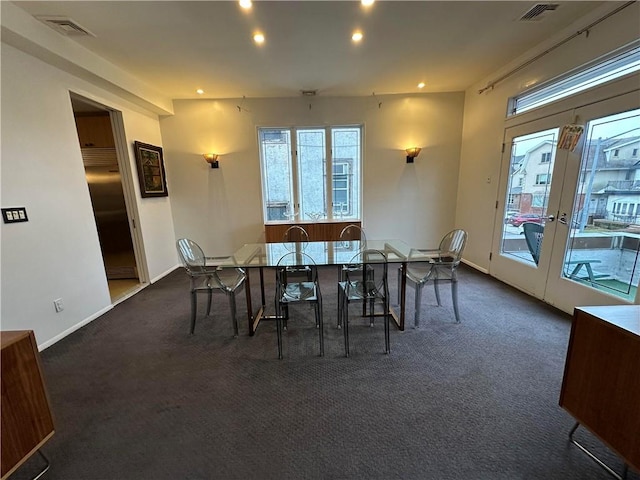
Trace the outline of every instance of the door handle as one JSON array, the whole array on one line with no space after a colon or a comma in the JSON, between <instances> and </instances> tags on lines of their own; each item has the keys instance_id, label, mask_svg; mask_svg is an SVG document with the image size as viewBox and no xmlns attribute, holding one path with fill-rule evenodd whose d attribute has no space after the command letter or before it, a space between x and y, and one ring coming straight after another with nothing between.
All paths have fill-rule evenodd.
<instances>
[{"instance_id":1,"label":"door handle","mask_svg":"<svg viewBox=\"0 0 640 480\"><path fill-rule=\"evenodd\" d=\"M567 213L565 212L563 212L558 219L558 222L564 225L566 225L568 224L567 219Z\"/></svg>"},{"instance_id":2,"label":"door handle","mask_svg":"<svg viewBox=\"0 0 640 480\"><path fill-rule=\"evenodd\" d=\"M555 220L555 216L553 214L549 215L546 219L547 221L552 222Z\"/></svg>"}]
</instances>

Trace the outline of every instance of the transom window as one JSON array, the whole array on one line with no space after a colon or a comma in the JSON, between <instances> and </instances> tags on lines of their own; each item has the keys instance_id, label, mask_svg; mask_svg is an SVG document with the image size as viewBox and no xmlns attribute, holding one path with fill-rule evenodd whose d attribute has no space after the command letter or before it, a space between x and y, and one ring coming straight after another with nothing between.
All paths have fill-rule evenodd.
<instances>
[{"instance_id":1,"label":"transom window","mask_svg":"<svg viewBox=\"0 0 640 480\"><path fill-rule=\"evenodd\" d=\"M259 144L262 174L263 207L265 222L298 221L312 221L336 218L359 220L361 209L361 147L362 127L358 125L314 128L259 128Z\"/></svg>"},{"instance_id":2,"label":"transom window","mask_svg":"<svg viewBox=\"0 0 640 480\"><path fill-rule=\"evenodd\" d=\"M597 60L535 87L530 90L510 99L508 109L508 116L515 115L539 107L543 106L610 81L640 70L640 41L636 40L626 47L612 53L606 57Z\"/></svg>"}]
</instances>

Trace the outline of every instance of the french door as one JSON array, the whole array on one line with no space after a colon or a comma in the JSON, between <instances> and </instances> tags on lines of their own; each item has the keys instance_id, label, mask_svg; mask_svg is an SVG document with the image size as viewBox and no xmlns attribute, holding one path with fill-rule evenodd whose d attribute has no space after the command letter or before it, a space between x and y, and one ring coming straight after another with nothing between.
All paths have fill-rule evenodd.
<instances>
[{"instance_id":1,"label":"french door","mask_svg":"<svg viewBox=\"0 0 640 480\"><path fill-rule=\"evenodd\" d=\"M640 302L637 292L640 262L640 92L628 90L601 100L506 127L490 269L492 275L567 312L571 312L576 305L601 305ZM575 125L581 125L584 129L576 148L565 143L563 133L576 131ZM524 222L536 224L538 243L526 242Z\"/></svg>"}]
</instances>

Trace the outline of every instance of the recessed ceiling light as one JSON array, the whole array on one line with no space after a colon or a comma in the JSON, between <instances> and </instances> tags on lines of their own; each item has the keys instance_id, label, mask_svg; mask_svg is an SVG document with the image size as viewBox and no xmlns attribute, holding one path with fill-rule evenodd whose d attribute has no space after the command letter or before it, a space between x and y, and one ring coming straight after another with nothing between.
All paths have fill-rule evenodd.
<instances>
[{"instance_id":1,"label":"recessed ceiling light","mask_svg":"<svg viewBox=\"0 0 640 480\"><path fill-rule=\"evenodd\" d=\"M374 2L376 0L361 0L362 5L365 6L371 6Z\"/></svg>"},{"instance_id":2,"label":"recessed ceiling light","mask_svg":"<svg viewBox=\"0 0 640 480\"><path fill-rule=\"evenodd\" d=\"M253 38L255 42L255 43L260 44L264 43L265 39L264 35L260 33L255 33L257 34L254 34Z\"/></svg>"},{"instance_id":3,"label":"recessed ceiling light","mask_svg":"<svg viewBox=\"0 0 640 480\"><path fill-rule=\"evenodd\" d=\"M362 40L363 36L363 34L359 31L355 31L352 36L352 40L355 42L359 42Z\"/></svg>"},{"instance_id":4,"label":"recessed ceiling light","mask_svg":"<svg viewBox=\"0 0 640 480\"><path fill-rule=\"evenodd\" d=\"M240 7L244 9L250 9L252 6L252 1L250 0L240 0L239 3Z\"/></svg>"},{"instance_id":5,"label":"recessed ceiling light","mask_svg":"<svg viewBox=\"0 0 640 480\"><path fill-rule=\"evenodd\" d=\"M423 82L421 82L416 86L420 89L424 88L425 87L425 83Z\"/></svg>"},{"instance_id":6,"label":"recessed ceiling light","mask_svg":"<svg viewBox=\"0 0 640 480\"><path fill-rule=\"evenodd\" d=\"M202 89L198 89L197 88L196 93L200 95L204 94L204 90Z\"/></svg>"}]
</instances>

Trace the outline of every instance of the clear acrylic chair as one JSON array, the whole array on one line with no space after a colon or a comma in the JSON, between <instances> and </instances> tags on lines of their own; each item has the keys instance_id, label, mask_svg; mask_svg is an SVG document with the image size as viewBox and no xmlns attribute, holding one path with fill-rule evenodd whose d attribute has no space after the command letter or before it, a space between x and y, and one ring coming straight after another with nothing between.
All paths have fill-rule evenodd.
<instances>
[{"instance_id":1,"label":"clear acrylic chair","mask_svg":"<svg viewBox=\"0 0 640 480\"><path fill-rule=\"evenodd\" d=\"M302 227L298 225L293 225L286 230L283 236L283 243L285 243L285 247L291 251L298 250L305 250L309 241L309 236L306 230ZM306 266L301 266L299 267L291 267L289 271L290 274L295 274L304 275L308 281L311 281L311 274L310 269Z\"/></svg>"},{"instance_id":2,"label":"clear acrylic chair","mask_svg":"<svg viewBox=\"0 0 640 480\"><path fill-rule=\"evenodd\" d=\"M342 324L344 340L345 356L349 357L349 304L353 302L367 302L369 309L369 326L374 327L375 304L381 305L384 322L385 346L385 353L390 353L389 310L389 295L387 277L387 259L384 253L378 250L366 249L357 253L346 266L345 280L338 282L338 325Z\"/></svg>"},{"instance_id":3,"label":"clear acrylic chair","mask_svg":"<svg viewBox=\"0 0 640 480\"><path fill-rule=\"evenodd\" d=\"M441 301L439 287L440 283L451 283L452 300L456 322L460 322L458 303L458 288L457 269L460 263L467 238L467 234L464 230L456 229L446 234L441 241L438 249L412 249L409 255L406 274L407 286L415 287L415 313L414 322L415 328L419 327L421 298L423 288L429 281L433 282L437 303L441 307ZM398 286L401 281L402 270L398 269Z\"/></svg>"},{"instance_id":4,"label":"clear acrylic chair","mask_svg":"<svg viewBox=\"0 0 640 480\"><path fill-rule=\"evenodd\" d=\"M297 243L302 242L309 243L309 236L307 231L302 227L298 225L293 225L288 228L285 232L283 236L283 242L295 242Z\"/></svg>"},{"instance_id":5,"label":"clear acrylic chair","mask_svg":"<svg viewBox=\"0 0 640 480\"><path fill-rule=\"evenodd\" d=\"M315 321L319 336L320 357L324 355L324 333L322 313L322 299L318 277L317 267L313 259L308 255L302 252L291 252L282 256L279 260L276 267L276 293L275 298L278 357L282 359L282 334L283 328L287 328L289 317L289 304L309 302L315 306ZM310 280L302 279L296 274L304 267L308 268Z\"/></svg>"},{"instance_id":6,"label":"clear acrylic chair","mask_svg":"<svg viewBox=\"0 0 640 480\"><path fill-rule=\"evenodd\" d=\"M349 224L343 228L339 236L339 242L343 243L347 247L351 247L351 242L356 241L360 242L358 250L361 251L366 249L367 242L365 233L361 226L354 224ZM349 269L359 269L363 267L360 265L342 265L338 273L339 277L338 282L345 281L348 268ZM363 311L362 315L366 317L366 306L367 302L363 300ZM339 317L337 327L341 329L341 322ZM373 270L369 267L369 274L373 275Z\"/></svg>"},{"instance_id":7,"label":"clear acrylic chair","mask_svg":"<svg viewBox=\"0 0 640 480\"><path fill-rule=\"evenodd\" d=\"M208 295L207 311L206 316L210 315L212 303L212 295L214 291L225 293L229 300L232 322L234 330L234 336L238 337L238 327L236 307L236 292L244 284L246 277L245 271L240 268L220 268L215 265L215 261L225 257L206 257L203 251L197 243L187 238L181 238L176 243L178 253L183 265L191 280L190 294L191 298L191 318L190 333L193 334L195 329L197 310L197 294L204 293Z\"/></svg>"}]
</instances>

